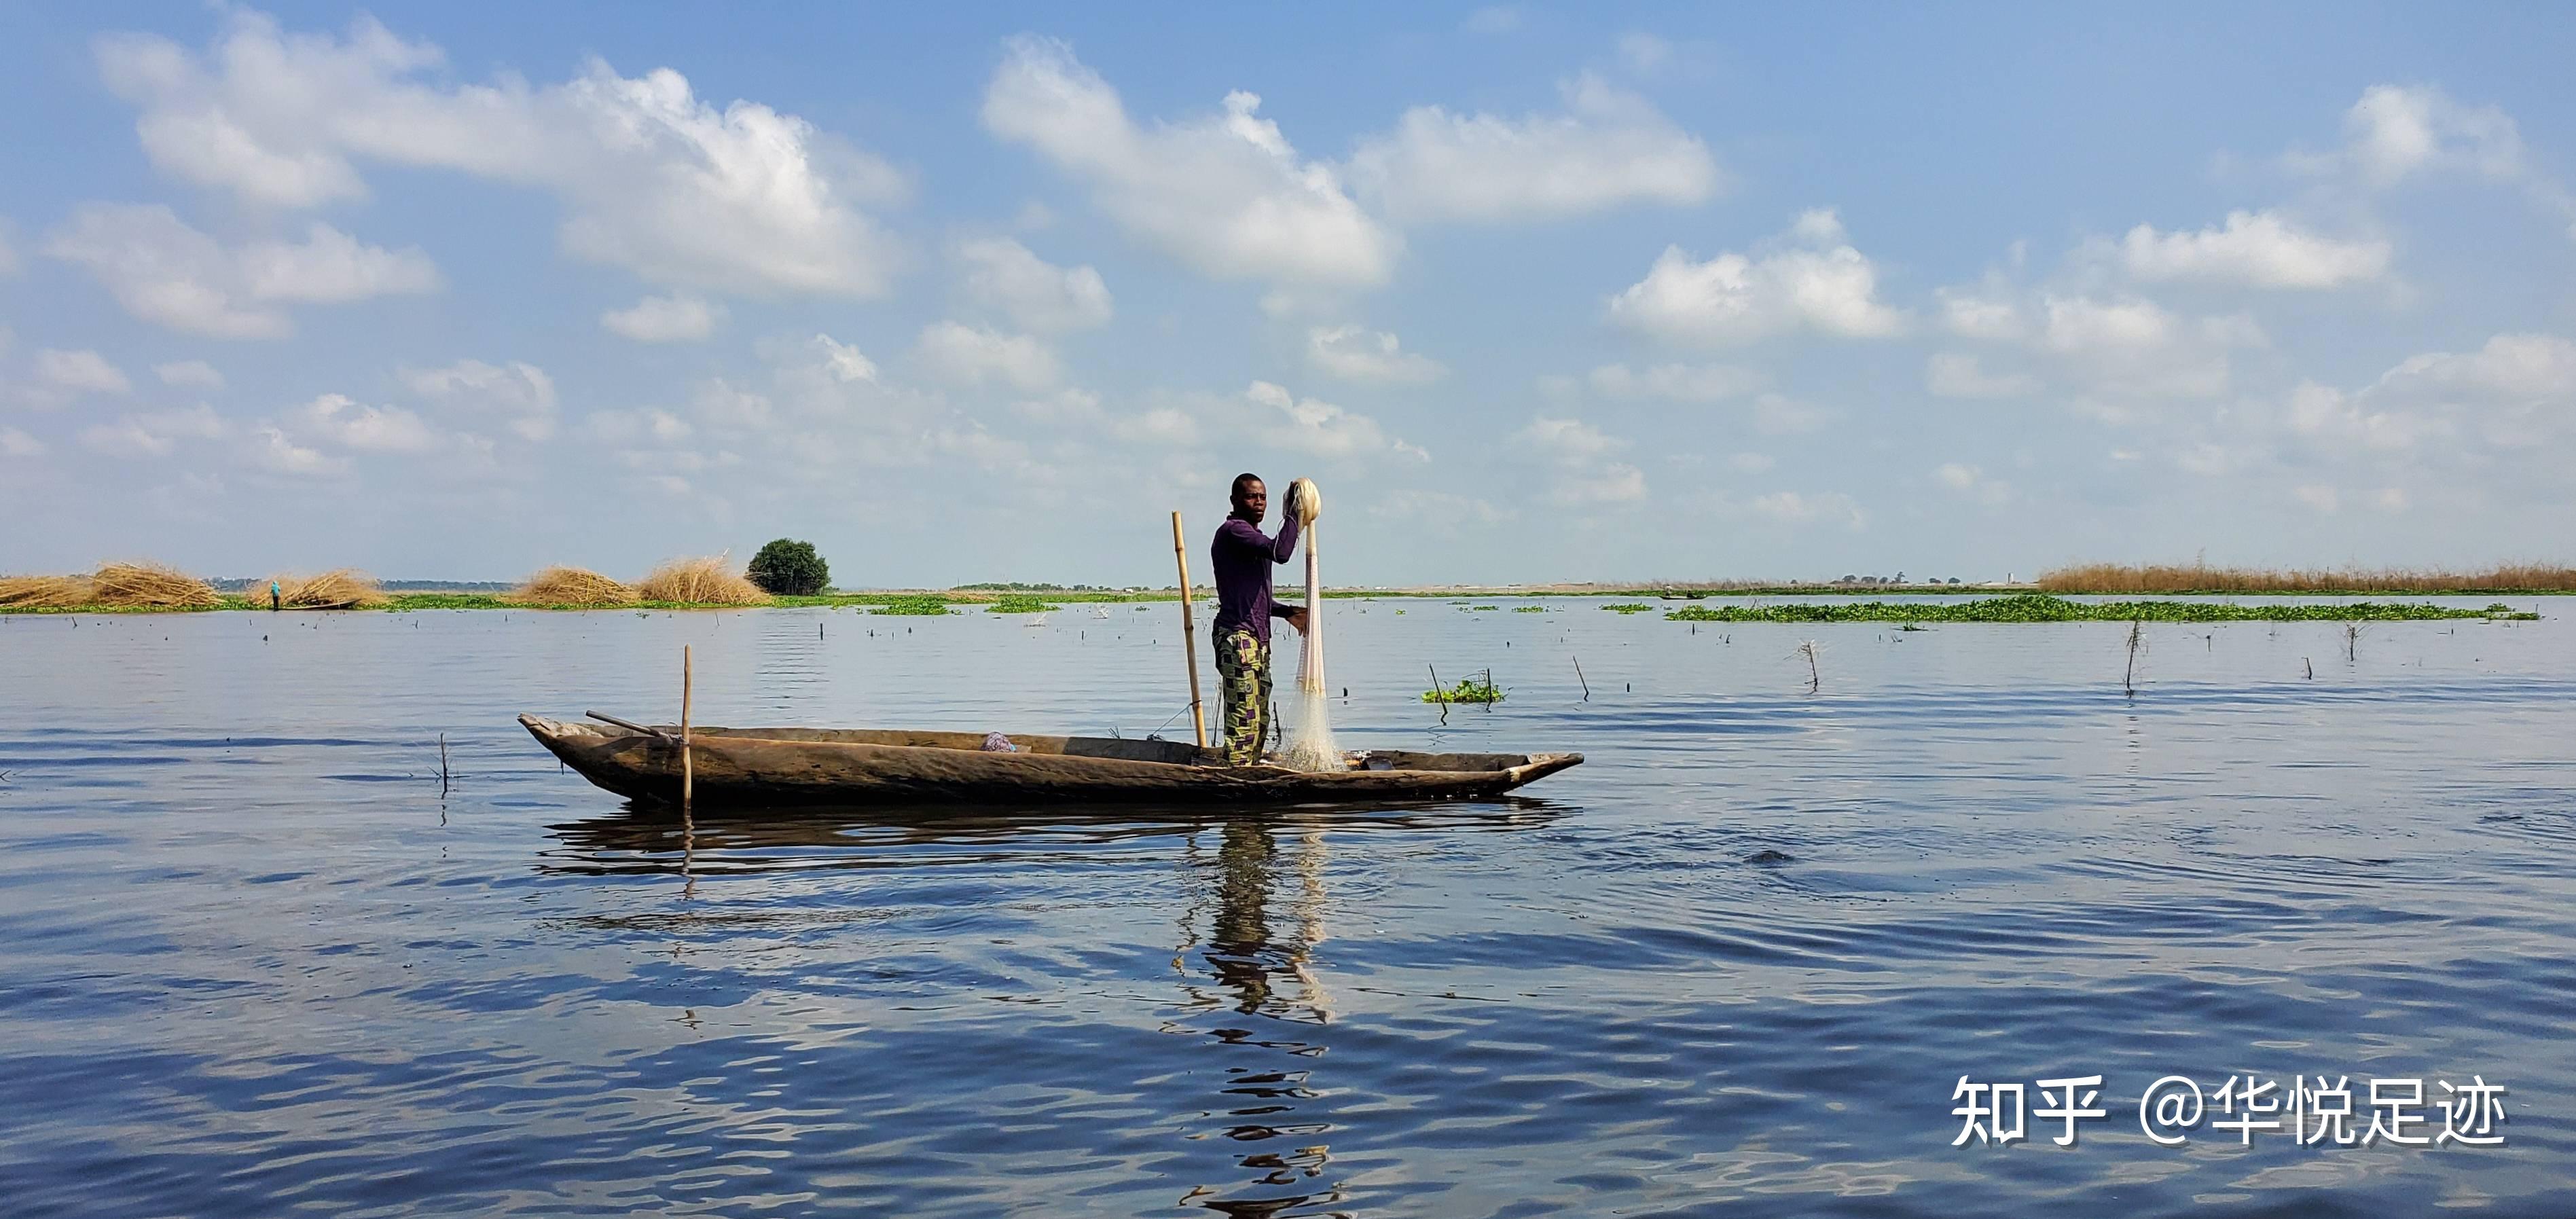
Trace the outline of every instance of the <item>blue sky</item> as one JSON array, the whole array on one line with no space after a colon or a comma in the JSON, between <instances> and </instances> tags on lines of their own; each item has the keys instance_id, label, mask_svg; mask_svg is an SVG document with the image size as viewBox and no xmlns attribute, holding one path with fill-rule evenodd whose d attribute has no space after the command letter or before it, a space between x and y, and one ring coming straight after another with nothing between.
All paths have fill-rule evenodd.
<instances>
[{"instance_id":1,"label":"blue sky","mask_svg":"<svg viewBox=\"0 0 2576 1219\"><path fill-rule=\"evenodd\" d=\"M355 564L387 576L506 579L560 561L631 577L663 557L813 539L846 585L1166 580L1168 510L1212 531L1236 470L1322 483L1338 583L2018 573L2083 559L2426 565L2569 556L2576 366L2576 18L2550 6L2481 9L2474 22L2426 8L1315 8L1268 14L1171 9L530 6L10 6L0 10L0 559L13 572L151 555L214 575Z\"/></svg>"}]
</instances>

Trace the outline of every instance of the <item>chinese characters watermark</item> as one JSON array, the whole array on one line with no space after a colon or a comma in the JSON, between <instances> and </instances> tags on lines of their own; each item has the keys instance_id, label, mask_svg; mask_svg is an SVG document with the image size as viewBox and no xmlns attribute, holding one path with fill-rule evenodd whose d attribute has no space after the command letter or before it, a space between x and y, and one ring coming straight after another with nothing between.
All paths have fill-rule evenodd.
<instances>
[{"instance_id":1,"label":"chinese characters watermark","mask_svg":"<svg viewBox=\"0 0 2576 1219\"><path fill-rule=\"evenodd\" d=\"M2139 1128L2158 1145L2179 1146L2196 1130L2232 1135L2249 1146L2257 1134L2289 1137L2296 1145L2501 1146L2505 1087L2474 1075L2467 1084L2435 1079L2440 1095L2429 1092L2422 1078L2372 1078L2356 1090L2348 1076L2300 1075L2288 1082L2233 1073L2213 1090L2182 1074L2159 1077L2140 1094L2136 1110ZM1962 1074L1951 1096L1961 1126L1951 1145L2005 1145L2030 1139L2032 1120L2057 1147L2075 1146L2079 1121L2111 1118L2108 1107L2099 1104L2105 1077L2097 1074L2017 1082L1977 1082Z\"/></svg>"}]
</instances>

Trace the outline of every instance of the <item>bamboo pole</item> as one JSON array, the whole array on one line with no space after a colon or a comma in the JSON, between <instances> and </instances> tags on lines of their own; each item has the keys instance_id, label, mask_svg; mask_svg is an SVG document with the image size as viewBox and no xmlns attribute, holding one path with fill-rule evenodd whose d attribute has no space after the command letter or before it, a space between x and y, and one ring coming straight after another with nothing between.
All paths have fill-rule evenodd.
<instances>
[{"instance_id":1,"label":"bamboo pole","mask_svg":"<svg viewBox=\"0 0 2576 1219\"><path fill-rule=\"evenodd\" d=\"M1190 706L1196 742L1201 750L1207 747L1190 593L1190 582L1187 569L1186 552L1181 513L1176 509L1172 513L1173 538L1179 577L1180 605L1190 692Z\"/></svg>"},{"instance_id":2,"label":"bamboo pole","mask_svg":"<svg viewBox=\"0 0 2576 1219\"><path fill-rule=\"evenodd\" d=\"M690 646L684 645L683 703L681 713L681 737L682 769L681 802L684 813L689 809L693 798L694 779L690 729L693 686L693 667Z\"/></svg>"}]
</instances>

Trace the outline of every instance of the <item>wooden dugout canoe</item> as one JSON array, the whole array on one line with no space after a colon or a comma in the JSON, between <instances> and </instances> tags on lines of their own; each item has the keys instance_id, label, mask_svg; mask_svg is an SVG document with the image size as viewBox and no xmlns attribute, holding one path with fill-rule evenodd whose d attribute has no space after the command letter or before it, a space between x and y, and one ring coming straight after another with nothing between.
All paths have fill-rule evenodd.
<instances>
[{"instance_id":1,"label":"wooden dugout canoe","mask_svg":"<svg viewBox=\"0 0 2576 1219\"><path fill-rule=\"evenodd\" d=\"M986 752L978 732L692 727L693 804L703 807L805 804L1099 802L1201 803L1216 807L1253 803L1436 799L1495 795L1580 763L1581 754L1436 754L1385 750L1354 754L1350 770L1310 774L1268 764L1228 767L1214 754L1184 742L1033 735L1009 737L1019 752ZM676 727L648 730L520 715L519 722L563 763L602 788L639 801L678 802L682 764Z\"/></svg>"}]
</instances>

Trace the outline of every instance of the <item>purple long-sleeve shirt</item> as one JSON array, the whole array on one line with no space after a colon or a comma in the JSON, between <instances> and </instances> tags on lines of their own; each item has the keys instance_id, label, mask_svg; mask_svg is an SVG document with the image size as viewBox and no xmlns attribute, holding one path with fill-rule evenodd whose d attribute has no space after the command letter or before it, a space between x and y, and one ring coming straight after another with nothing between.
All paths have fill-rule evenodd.
<instances>
[{"instance_id":1,"label":"purple long-sleeve shirt","mask_svg":"<svg viewBox=\"0 0 2576 1219\"><path fill-rule=\"evenodd\" d=\"M1219 602L1212 633L1217 639L1234 629L1248 629L1266 645L1270 639L1270 620L1291 612L1273 600L1272 566L1287 563L1294 554L1301 528L1293 515L1285 518L1276 539L1262 534L1258 522L1232 515L1222 524L1215 537L1212 554L1213 577Z\"/></svg>"}]
</instances>

